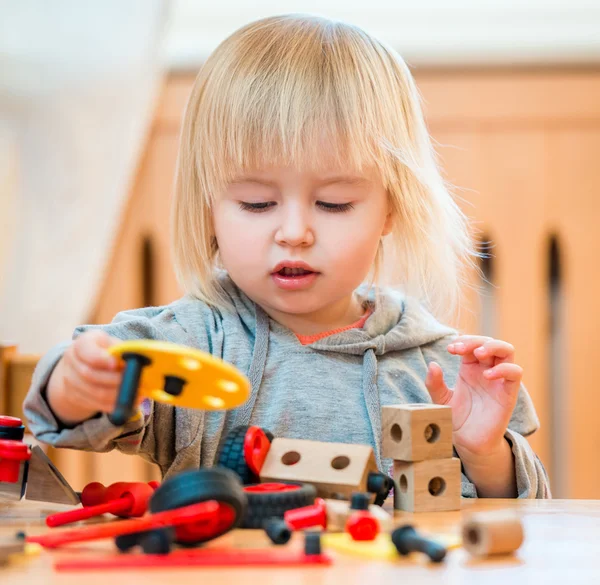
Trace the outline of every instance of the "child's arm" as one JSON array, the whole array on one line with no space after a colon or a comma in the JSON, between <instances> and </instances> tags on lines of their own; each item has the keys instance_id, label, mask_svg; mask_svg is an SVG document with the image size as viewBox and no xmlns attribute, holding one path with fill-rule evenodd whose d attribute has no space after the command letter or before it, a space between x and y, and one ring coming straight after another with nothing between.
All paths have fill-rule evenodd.
<instances>
[{"instance_id":1,"label":"child's arm","mask_svg":"<svg viewBox=\"0 0 600 585\"><path fill-rule=\"evenodd\" d=\"M126 453L136 453L166 469L173 461L172 447L175 430L173 421L172 408L146 400L139 405L137 416L121 427L114 426L109 420L106 412L110 412L110 404L103 405L101 398L96 402L82 392L74 396L74 387L79 383L75 378L73 366L69 368L72 379L70 387L64 383L64 356L86 332L97 331L116 339L158 339L190 344L190 340L175 319L172 311L164 308L151 308L119 313L110 325L86 326L77 328L74 334L74 341L58 345L42 357L35 370L31 386L23 405L25 417L32 432L39 440L54 446L101 452L109 451L115 448ZM100 381L111 383L110 377ZM116 372L104 371L103 375ZM88 371L85 375L95 376ZM91 359L101 359L97 355Z\"/></svg>"},{"instance_id":2,"label":"child's arm","mask_svg":"<svg viewBox=\"0 0 600 585\"><path fill-rule=\"evenodd\" d=\"M474 495L482 497L520 497L539 498L550 497L549 483L545 470L523 435L532 433L538 425L531 400L521 382L522 370L514 361L514 350L509 343L481 336L461 336L447 346L447 351L460 358L453 390L446 385L441 367L434 361L429 363L426 385L434 402L440 404L449 404L453 409L453 438L455 449L461 460L463 471L474 487ZM440 361L446 361L442 354Z\"/></svg>"}]
</instances>

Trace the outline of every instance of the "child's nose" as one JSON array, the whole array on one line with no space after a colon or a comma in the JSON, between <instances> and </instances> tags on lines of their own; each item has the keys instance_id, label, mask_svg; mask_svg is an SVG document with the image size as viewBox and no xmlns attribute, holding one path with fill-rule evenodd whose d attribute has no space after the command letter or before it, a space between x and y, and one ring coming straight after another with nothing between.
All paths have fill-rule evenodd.
<instances>
[{"instance_id":1,"label":"child's nose","mask_svg":"<svg viewBox=\"0 0 600 585\"><path fill-rule=\"evenodd\" d=\"M275 240L279 245L298 246L311 246L314 242L314 234L313 229L308 218L298 210L295 209L290 211L283 216L282 221L275 235Z\"/></svg>"}]
</instances>

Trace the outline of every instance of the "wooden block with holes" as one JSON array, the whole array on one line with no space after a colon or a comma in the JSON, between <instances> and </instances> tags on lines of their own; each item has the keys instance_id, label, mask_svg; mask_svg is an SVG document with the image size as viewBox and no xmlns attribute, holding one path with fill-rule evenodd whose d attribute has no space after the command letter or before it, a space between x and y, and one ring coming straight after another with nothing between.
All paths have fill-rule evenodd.
<instances>
[{"instance_id":1,"label":"wooden block with holes","mask_svg":"<svg viewBox=\"0 0 600 585\"><path fill-rule=\"evenodd\" d=\"M394 508L412 512L431 512L455 510L460 509L461 488L461 468L459 458L454 458L427 460L414 462L394 461L393 474L395 482Z\"/></svg>"},{"instance_id":2,"label":"wooden block with holes","mask_svg":"<svg viewBox=\"0 0 600 585\"><path fill-rule=\"evenodd\" d=\"M281 438L275 438L272 443L260 474L261 481L293 481L309 483L315 485L319 498L349 499L354 491L367 492L367 484L369 472L378 472L373 451L370 446Z\"/></svg>"},{"instance_id":3,"label":"wooden block with holes","mask_svg":"<svg viewBox=\"0 0 600 585\"><path fill-rule=\"evenodd\" d=\"M382 457L405 461L420 461L430 459L440 459L451 458L453 454L452 437L452 414L450 406L443 406L426 404L413 404L386 406L382 407Z\"/></svg>"}]
</instances>

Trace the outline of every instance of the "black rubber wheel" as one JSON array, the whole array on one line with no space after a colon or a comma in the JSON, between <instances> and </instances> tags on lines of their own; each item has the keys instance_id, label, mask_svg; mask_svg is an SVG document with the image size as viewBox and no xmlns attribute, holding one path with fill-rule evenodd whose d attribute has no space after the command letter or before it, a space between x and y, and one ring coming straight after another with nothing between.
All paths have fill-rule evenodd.
<instances>
[{"instance_id":1,"label":"black rubber wheel","mask_svg":"<svg viewBox=\"0 0 600 585\"><path fill-rule=\"evenodd\" d=\"M232 470L238 475L244 485L257 484L261 479L251 471L245 460L244 453L244 444L245 438L250 426L237 426L225 438L220 448L216 461L216 465ZM269 431L262 429L271 443L274 437Z\"/></svg>"},{"instance_id":2,"label":"black rubber wheel","mask_svg":"<svg viewBox=\"0 0 600 585\"><path fill-rule=\"evenodd\" d=\"M184 471L166 480L159 486L150 499L149 508L152 513L175 509L211 500L214 500L224 505L232 511L232 519L221 522L217 530L210 533L200 535L176 527L175 543L186 545L193 545L211 540L238 526L242 521L246 513L247 503L247 497L244 492L238 476L232 471L222 468L204 468L204 469Z\"/></svg>"},{"instance_id":3,"label":"black rubber wheel","mask_svg":"<svg viewBox=\"0 0 600 585\"><path fill-rule=\"evenodd\" d=\"M266 488L270 485L283 485L282 484L259 484L255 486L247 486L245 490L248 500L248 506L246 515L241 528L264 528L265 522L274 518L283 519L286 511L312 505L316 497L316 488L311 484L305 484L286 482L284 483L292 489L283 491L279 490L267 491L247 491L249 490Z\"/></svg>"}]
</instances>

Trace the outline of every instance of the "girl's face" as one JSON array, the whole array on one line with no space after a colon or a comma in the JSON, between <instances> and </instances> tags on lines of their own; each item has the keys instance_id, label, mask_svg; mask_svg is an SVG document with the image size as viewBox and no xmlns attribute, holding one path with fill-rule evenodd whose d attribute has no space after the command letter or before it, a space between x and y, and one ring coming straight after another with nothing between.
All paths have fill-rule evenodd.
<instances>
[{"instance_id":1,"label":"girl's face","mask_svg":"<svg viewBox=\"0 0 600 585\"><path fill-rule=\"evenodd\" d=\"M215 205L213 219L222 264L236 284L254 301L275 319L285 323L285 316L295 316L324 322L323 316L335 314L337 309L348 305L354 290L366 277L373 264L381 237L391 230L391 222L386 191L376 170L358 173L337 169L321 172L302 171L288 167L268 167L238 176L226 189Z\"/></svg>"}]
</instances>

